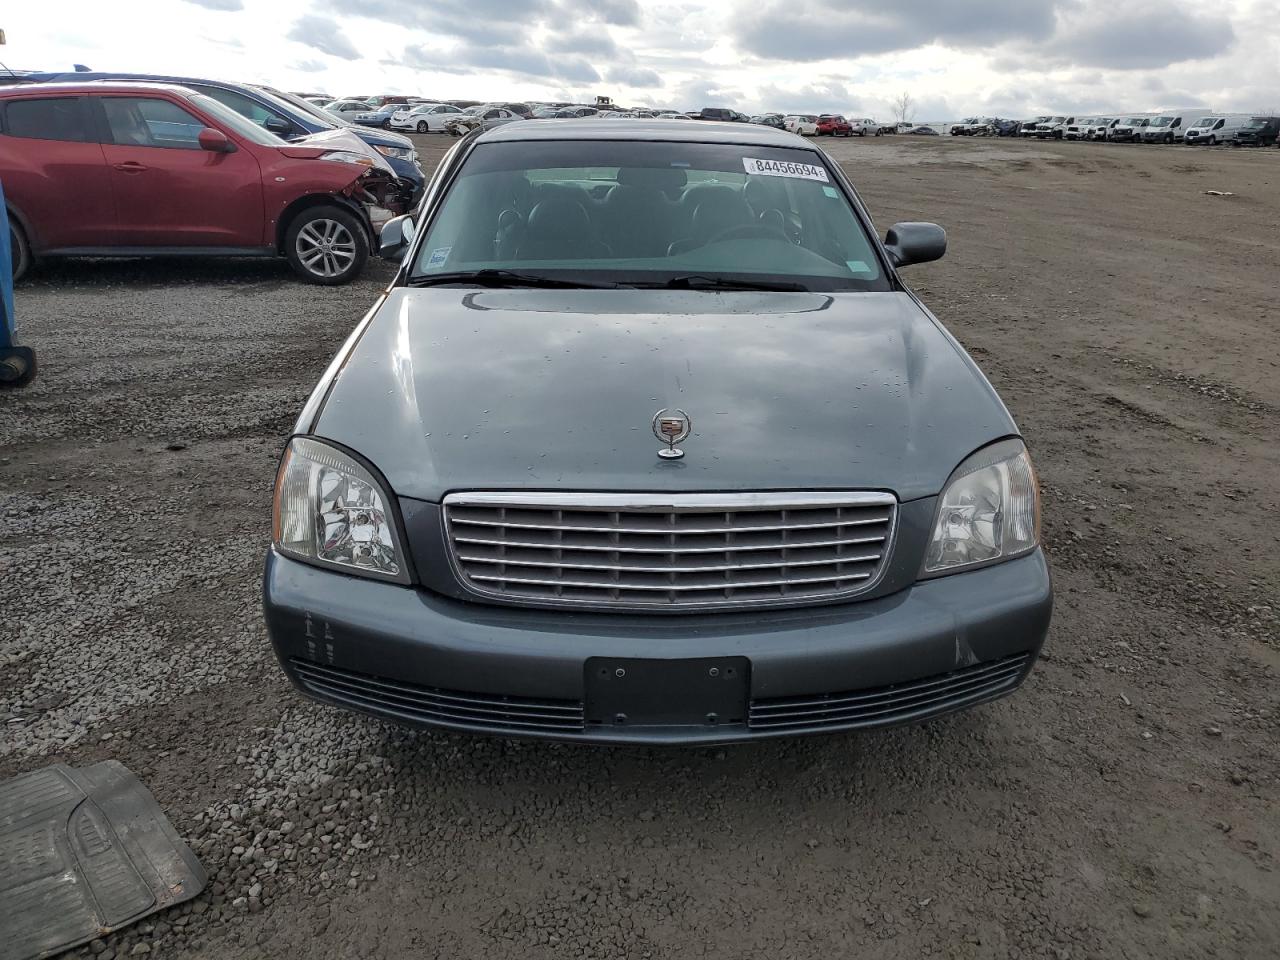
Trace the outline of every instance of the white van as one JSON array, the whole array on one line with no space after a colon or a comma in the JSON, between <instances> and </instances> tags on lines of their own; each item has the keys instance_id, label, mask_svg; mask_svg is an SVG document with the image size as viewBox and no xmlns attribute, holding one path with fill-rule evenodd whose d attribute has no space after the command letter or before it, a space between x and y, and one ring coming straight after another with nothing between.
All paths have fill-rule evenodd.
<instances>
[{"instance_id":1,"label":"white van","mask_svg":"<svg viewBox=\"0 0 1280 960\"><path fill-rule=\"evenodd\" d=\"M1251 118L1250 114L1210 115L1199 119L1186 129L1185 143L1189 145L1200 144L1212 145L1229 143L1234 140L1236 134L1248 124Z\"/></svg>"},{"instance_id":2,"label":"white van","mask_svg":"<svg viewBox=\"0 0 1280 960\"><path fill-rule=\"evenodd\" d=\"M1167 110L1152 116L1147 126L1141 132L1142 142L1170 144L1183 141L1186 130L1193 122L1213 112L1203 107L1194 107L1175 110Z\"/></svg>"},{"instance_id":3,"label":"white van","mask_svg":"<svg viewBox=\"0 0 1280 960\"><path fill-rule=\"evenodd\" d=\"M1149 122L1149 118L1142 115L1133 115L1122 118L1110 128L1106 139L1117 142L1141 142L1142 134Z\"/></svg>"}]
</instances>

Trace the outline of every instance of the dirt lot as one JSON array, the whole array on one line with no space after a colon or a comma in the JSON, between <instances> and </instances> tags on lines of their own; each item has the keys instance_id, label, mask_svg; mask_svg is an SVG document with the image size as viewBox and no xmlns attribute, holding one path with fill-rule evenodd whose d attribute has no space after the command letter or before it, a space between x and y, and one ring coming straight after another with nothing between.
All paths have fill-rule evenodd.
<instances>
[{"instance_id":1,"label":"dirt lot","mask_svg":"<svg viewBox=\"0 0 1280 960\"><path fill-rule=\"evenodd\" d=\"M416 733L302 701L275 667L260 620L258 586L275 458L306 393L391 270L377 264L357 286L332 291L295 284L284 264L80 262L44 267L16 293L22 331L42 357L42 377L26 392L0 396L0 610L0 777L51 763L119 758L147 782L214 877L198 900L95 945L97 956L258 957L1049 957L1275 957L1280 951L1280 560L1280 362L1276 267L1280 260L1280 152L888 138L833 143L883 229L898 219L936 219L948 228L952 252L909 277L990 375L1026 433L1046 490L1046 538L1059 596L1046 658L1016 697L942 722L887 732L715 750L593 749ZM423 139L432 162L444 143Z\"/></svg>"}]
</instances>

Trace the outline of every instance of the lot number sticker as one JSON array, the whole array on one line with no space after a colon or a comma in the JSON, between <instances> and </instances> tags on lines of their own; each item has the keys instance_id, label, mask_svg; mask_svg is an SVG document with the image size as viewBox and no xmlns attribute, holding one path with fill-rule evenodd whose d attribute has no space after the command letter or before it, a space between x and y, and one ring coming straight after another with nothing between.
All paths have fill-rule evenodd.
<instances>
[{"instance_id":1,"label":"lot number sticker","mask_svg":"<svg viewBox=\"0 0 1280 960\"><path fill-rule=\"evenodd\" d=\"M825 167L800 163L743 157L743 162L746 173L751 174L812 180L828 184L829 180Z\"/></svg>"}]
</instances>

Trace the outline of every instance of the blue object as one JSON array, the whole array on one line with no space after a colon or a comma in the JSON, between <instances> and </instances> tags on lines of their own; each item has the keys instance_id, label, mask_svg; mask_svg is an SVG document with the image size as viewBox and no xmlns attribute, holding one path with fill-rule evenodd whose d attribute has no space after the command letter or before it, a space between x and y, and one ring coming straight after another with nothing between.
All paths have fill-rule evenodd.
<instances>
[{"instance_id":1,"label":"blue object","mask_svg":"<svg viewBox=\"0 0 1280 960\"><path fill-rule=\"evenodd\" d=\"M35 377L36 359L33 350L16 344L16 325L13 296L12 255L7 210L4 200L3 188L0 184L0 386L23 386Z\"/></svg>"}]
</instances>

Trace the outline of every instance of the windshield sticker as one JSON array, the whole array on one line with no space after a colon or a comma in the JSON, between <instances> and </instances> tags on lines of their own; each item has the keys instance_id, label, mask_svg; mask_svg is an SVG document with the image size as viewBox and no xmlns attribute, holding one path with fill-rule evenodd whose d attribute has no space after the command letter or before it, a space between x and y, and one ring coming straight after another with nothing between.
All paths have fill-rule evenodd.
<instances>
[{"instance_id":1,"label":"windshield sticker","mask_svg":"<svg viewBox=\"0 0 1280 960\"><path fill-rule=\"evenodd\" d=\"M428 259L427 264L428 268L444 265L447 260L452 249L451 245L433 249Z\"/></svg>"},{"instance_id":2,"label":"windshield sticker","mask_svg":"<svg viewBox=\"0 0 1280 960\"><path fill-rule=\"evenodd\" d=\"M836 189L830 186L826 186L822 188L824 193L827 197L837 199L839 195Z\"/></svg>"},{"instance_id":3,"label":"windshield sticker","mask_svg":"<svg viewBox=\"0 0 1280 960\"><path fill-rule=\"evenodd\" d=\"M861 261L850 260L845 262L851 273L874 273L871 269L865 262Z\"/></svg>"},{"instance_id":4,"label":"windshield sticker","mask_svg":"<svg viewBox=\"0 0 1280 960\"><path fill-rule=\"evenodd\" d=\"M793 162L771 160L743 157L743 163L746 173L753 174L812 180L824 183L830 183L825 167Z\"/></svg>"}]
</instances>

